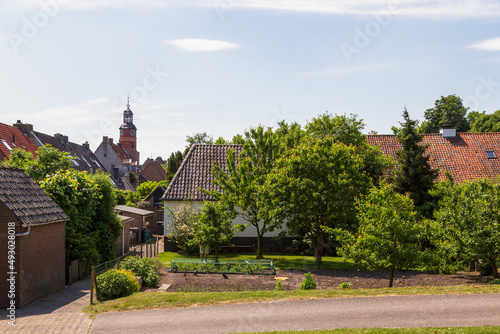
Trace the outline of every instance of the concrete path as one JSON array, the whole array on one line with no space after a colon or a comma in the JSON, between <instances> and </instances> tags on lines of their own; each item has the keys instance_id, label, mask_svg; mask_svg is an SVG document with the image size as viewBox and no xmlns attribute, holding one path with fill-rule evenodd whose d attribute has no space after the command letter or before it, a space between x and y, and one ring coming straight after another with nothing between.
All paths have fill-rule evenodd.
<instances>
[{"instance_id":1,"label":"concrete path","mask_svg":"<svg viewBox=\"0 0 500 334\"><path fill-rule=\"evenodd\" d=\"M15 326L9 325L9 320L6 320L6 312L2 309L0 324L0 333L46 333L83 334L88 333L91 321L87 313L83 313L84 308L88 306L90 301L90 275L89 277L73 284L56 293L46 297L29 305L24 308L16 310L16 321Z\"/></svg>"},{"instance_id":2,"label":"concrete path","mask_svg":"<svg viewBox=\"0 0 500 334\"><path fill-rule=\"evenodd\" d=\"M489 325L500 326L500 294L482 294L478 295L403 296L367 297L270 302L161 310L107 313L97 315L90 331L91 334L107 333L167 333L172 334L205 333L203 334L295 330L321 330L341 328L380 327L452 327Z\"/></svg>"}]
</instances>

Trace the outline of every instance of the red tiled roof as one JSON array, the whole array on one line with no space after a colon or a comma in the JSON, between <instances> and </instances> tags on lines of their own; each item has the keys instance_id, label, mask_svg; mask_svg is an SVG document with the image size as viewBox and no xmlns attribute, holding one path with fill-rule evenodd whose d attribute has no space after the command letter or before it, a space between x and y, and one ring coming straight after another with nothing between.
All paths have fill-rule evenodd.
<instances>
[{"instance_id":1,"label":"red tiled roof","mask_svg":"<svg viewBox=\"0 0 500 334\"><path fill-rule=\"evenodd\" d=\"M131 159L130 158L120 145L114 144L115 143L110 143L113 149L119 157L124 163L131 163Z\"/></svg>"},{"instance_id":2,"label":"red tiled roof","mask_svg":"<svg viewBox=\"0 0 500 334\"><path fill-rule=\"evenodd\" d=\"M429 145L426 151L430 156L429 160L432 168L443 169L450 172L456 182L459 183L467 180L485 177L493 178L500 175L500 133L457 133L456 137L445 138L440 134L424 134L421 145ZM383 153L394 158L396 157L396 151L402 148L394 135L367 135L367 142L371 145L380 146ZM486 151L493 151L497 158L488 158ZM439 180L444 179L444 172L441 170Z\"/></svg>"},{"instance_id":3,"label":"red tiled roof","mask_svg":"<svg viewBox=\"0 0 500 334\"><path fill-rule=\"evenodd\" d=\"M36 157L36 153L37 148L31 141L31 140L22 133L19 128L1 123L0 124L0 155L4 156L8 159L10 157L10 149L17 148L21 148L32 153ZM6 146L6 143L10 148Z\"/></svg>"},{"instance_id":4,"label":"red tiled roof","mask_svg":"<svg viewBox=\"0 0 500 334\"><path fill-rule=\"evenodd\" d=\"M140 175L145 179L148 181L152 181L157 182L169 179L165 171L157 161L153 161L152 159L148 158L141 168L142 169Z\"/></svg>"}]
</instances>

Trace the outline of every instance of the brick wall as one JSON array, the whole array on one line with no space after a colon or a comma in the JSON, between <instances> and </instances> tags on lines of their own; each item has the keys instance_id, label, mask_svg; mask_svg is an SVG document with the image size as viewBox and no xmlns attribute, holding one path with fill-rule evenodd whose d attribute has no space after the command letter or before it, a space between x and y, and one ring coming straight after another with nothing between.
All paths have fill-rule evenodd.
<instances>
[{"instance_id":1,"label":"brick wall","mask_svg":"<svg viewBox=\"0 0 500 334\"><path fill-rule=\"evenodd\" d=\"M28 235L16 237L16 247L15 262L17 274L16 277L16 301L17 307L22 307L59 290L65 287L65 222L44 225L32 226ZM7 294L9 288L7 280L8 263L7 260L7 223L16 219L12 217L0 207L0 277L4 277L0 282L0 307L7 306L9 301Z\"/></svg>"}]
</instances>

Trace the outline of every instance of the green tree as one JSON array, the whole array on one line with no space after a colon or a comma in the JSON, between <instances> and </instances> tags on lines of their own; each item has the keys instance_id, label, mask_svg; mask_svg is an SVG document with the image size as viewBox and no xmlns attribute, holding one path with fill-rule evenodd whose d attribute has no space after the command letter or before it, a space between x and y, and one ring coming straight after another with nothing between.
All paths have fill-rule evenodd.
<instances>
[{"instance_id":1,"label":"green tree","mask_svg":"<svg viewBox=\"0 0 500 334\"><path fill-rule=\"evenodd\" d=\"M196 254L198 247L193 244L194 234L194 229L193 227L196 222L198 213L192 206L191 204L182 204L174 208L166 206L166 213L170 218L170 222L166 222L169 232L167 236L169 240L176 243L181 250L181 253L192 255Z\"/></svg>"},{"instance_id":2,"label":"green tree","mask_svg":"<svg viewBox=\"0 0 500 334\"><path fill-rule=\"evenodd\" d=\"M152 181L147 181L140 184L137 188L136 192L137 192L140 199L140 200L144 200L149 194L159 186L162 186L167 187L168 185L168 181L163 180L165 181L158 181L160 182Z\"/></svg>"},{"instance_id":3,"label":"green tree","mask_svg":"<svg viewBox=\"0 0 500 334\"><path fill-rule=\"evenodd\" d=\"M357 196L366 192L371 185L370 179L363 170L363 164L362 160L353 147L349 147L341 143L336 143L332 138L328 137L311 145L303 144L287 152L277 160L274 168L267 178L267 191L263 199L269 216L275 219L284 220L291 231L301 233L312 241L317 264L321 263L325 240L326 230L340 227L354 229L357 223L355 214L354 201Z\"/></svg>"},{"instance_id":4,"label":"green tree","mask_svg":"<svg viewBox=\"0 0 500 334\"><path fill-rule=\"evenodd\" d=\"M464 257L468 260L473 260L480 258L490 262L493 269L493 276L498 279L498 272L497 261L500 255L500 204L500 186L498 182L487 178L467 181L459 185L449 186L439 205L440 209L435 211L435 218L440 225L442 240L438 247L449 249L457 257Z\"/></svg>"},{"instance_id":5,"label":"green tree","mask_svg":"<svg viewBox=\"0 0 500 334\"><path fill-rule=\"evenodd\" d=\"M500 132L500 109L491 114L472 112L473 115L471 119L471 127L470 132L478 133L491 132Z\"/></svg>"},{"instance_id":6,"label":"green tree","mask_svg":"<svg viewBox=\"0 0 500 334\"><path fill-rule=\"evenodd\" d=\"M335 233L342 245L338 252L344 257L366 265L371 270L385 269L389 271L389 287L393 286L394 275L396 271L413 268L423 265L428 257L428 251L422 251L419 243L425 231L424 227L418 220L412 200L406 195L402 195L395 192L389 184L382 183L379 188L374 187L366 197L357 201L359 224L358 232L354 233L345 230L337 229Z\"/></svg>"},{"instance_id":7,"label":"green tree","mask_svg":"<svg viewBox=\"0 0 500 334\"><path fill-rule=\"evenodd\" d=\"M166 166L165 170L169 181L172 179L180 166L181 165L184 158L184 154L180 151L176 151L178 152L171 153L170 157L167 159Z\"/></svg>"},{"instance_id":8,"label":"green tree","mask_svg":"<svg viewBox=\"0 0 500 334\"><path fill-rule=\"evenodd\" d=\"M96 242L98 236L92 232L92 218L98 204L98 200L97 195L99 185L84 172L65 170L59 171L46 177L43 181L39 182L40 187L60 206L70 219L66 224L66 251L70 261L81 258L86 258L89 264L94 264L99 262L99 255L97 251Z\"/></svg>"},{"instance_id":9,"label":"green tree","mask_svg":"<svg viewBox=\"0 0 500 334\"><path fill-rule=\"evenodd\" d=\"M277 220L271 221L265 215L266 211L262 210L262 205L261 197L264 190L267 175L273 169L276 159L282 154L283 148L270 128L266 130L261 126L245 132L246 138L241 155L236 158L236 154L233 150L227 155L227 160L228 173L218 166L214 166L212 173L214 178L212 182L221 189L221 192L215 191L207 192L217 200L222 202L231 207L236 213L247 221L256 228L257 236L257 258L262 258L262 239L265 233L273 231L282 224Z\"/></svg>"},{"instance_id":10,"label":"green tree","mask_svg":"<svg viewBox=\"0 0 500 334\"><path fill-rule=\"evenodd\" d=\"M367 142L361 131L364 127L362 120L358 120L356 115L351 114L350 117L343 115L333 115L327 112L313 119L305 125L305 129L309 136L311 136L313 142L318 139L322 139L326 137L332 137L337 141L349 145L360 146Z\"/></svg>"},{"instance_id":11,"label":"green tree","mask_svg":"<svg viewBox=\"0 0 500 334\"><path fill-rule=\"evenodd\" d=\"M214 144L213 137L212 135L209 135L205 132L201 133L197 133L190 136L186 136L186 140L188 143L188 147L190 147L195 144Z\"/></svg>"},{"instance_id":12,"label":"green tree","mask_svg":"<svg viewBox=\"0 0 500 334\"><path fill-rule=\"evenodd\" d=\"M289 149L297 146L304 142L306 138L306 134L305 130L301 128L300 124L296 122L289 124L284 121L280 121L276 130L275 129L275 133L278 139L285 147Z\"/></svg>"},{"instance_id":13,"label":"green tree","mask_svg":"<svg viewBox=\"0 0 500 334\"><path fill-rule=\"evenodd\" d=\"M26 170L33 164L34 158L33 154L30 152L20 148L13 148L10 153L10 157L7 161L7 158L0 162L0 165L19 168L25 170Z\"/></svg>"},{"instance_id":14,"label":"green tree","mask_svg":"<svg viewBox=\"0 0 500 334\"><path fill-rule=\"evenodd\" d=\"M433 200L432 196L428 192L433 186L438 174L436 170L432 169L429 163L429 155L424 154L428 145L419 145L423 138L415 131L419 121L410 119L408 112L405 107L403 114L404 121L399 129L393 128L397 139L402 146L401 150L396 151L397 167L390 176L389 179L394 186L395 191L401 194L409 193L410 198L414 201L415 206L423 213L428 216L430 215L429 203Z\"/></svg>"},{"instance_id":15,"label":"green tree","mask_svg":"<svg viewBox=\"0 0 500 334\"><path fill-rule=\"evenodd\" d=\"M456 127L457 131L464 132L468 131L470 127L468 120L466 116L468 108L464 107L461 98L455 95L449 95L445 97L441 96L440 100L436 100L434 108L427 109L424 114L424 120L418 130L419 133L436 133L444 126Z\"/></svg>"},{"instance_id":16,"label":"green tree","mask_svg":"<svg viewBox=\"0 0 500 334\"><path fill-rule=\"evenodd\" d=\"M193 225L194 237L191 242L195 246L204 245L215 251L216 260L218 257L219 246L226 244L229 244L234 235L234 228L232 222L236 215L233 211L228 208L221 202L209 201L205 201L203 206L197 216L197 221Z\"/></svg>"},{"instance_id":17,"label":"green tree","mask_svg":"<svg viewBox=\"0 0 500 334\"><path fill-rule=\"evenodd\" d=\"M90 232L95 235L96 249L100 257L99 261L102 262L111 260L115 258L115 254L114 243L118 237L122 232L122 224L114 210L116 203L116 199L114 191L114 186L108 174L100 172L89 175L90 180L97 185L96 190L93 195L97 204L92 214Z\"/></svg>"}]
</instances>

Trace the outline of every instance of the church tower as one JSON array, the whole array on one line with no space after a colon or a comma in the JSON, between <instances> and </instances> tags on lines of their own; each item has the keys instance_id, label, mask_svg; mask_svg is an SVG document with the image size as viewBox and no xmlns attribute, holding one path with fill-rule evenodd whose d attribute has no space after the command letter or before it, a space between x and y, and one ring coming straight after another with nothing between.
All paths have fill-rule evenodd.
<instances>
[{"instance_id":1,"label":"church tower","mask_svg":"<svg viewBox=\"0 0 500 334\"><path fill-rule=\"evenodd\" d=\"M119 128L120 132L120 136L119 143L123 150L131 155L135 161L139 161L139 153L137 150L137 129L133 122L133 113L130 109L129 99L127 99L127 107L123 114L123 122Z\"/></svg>"}]
</instances>

